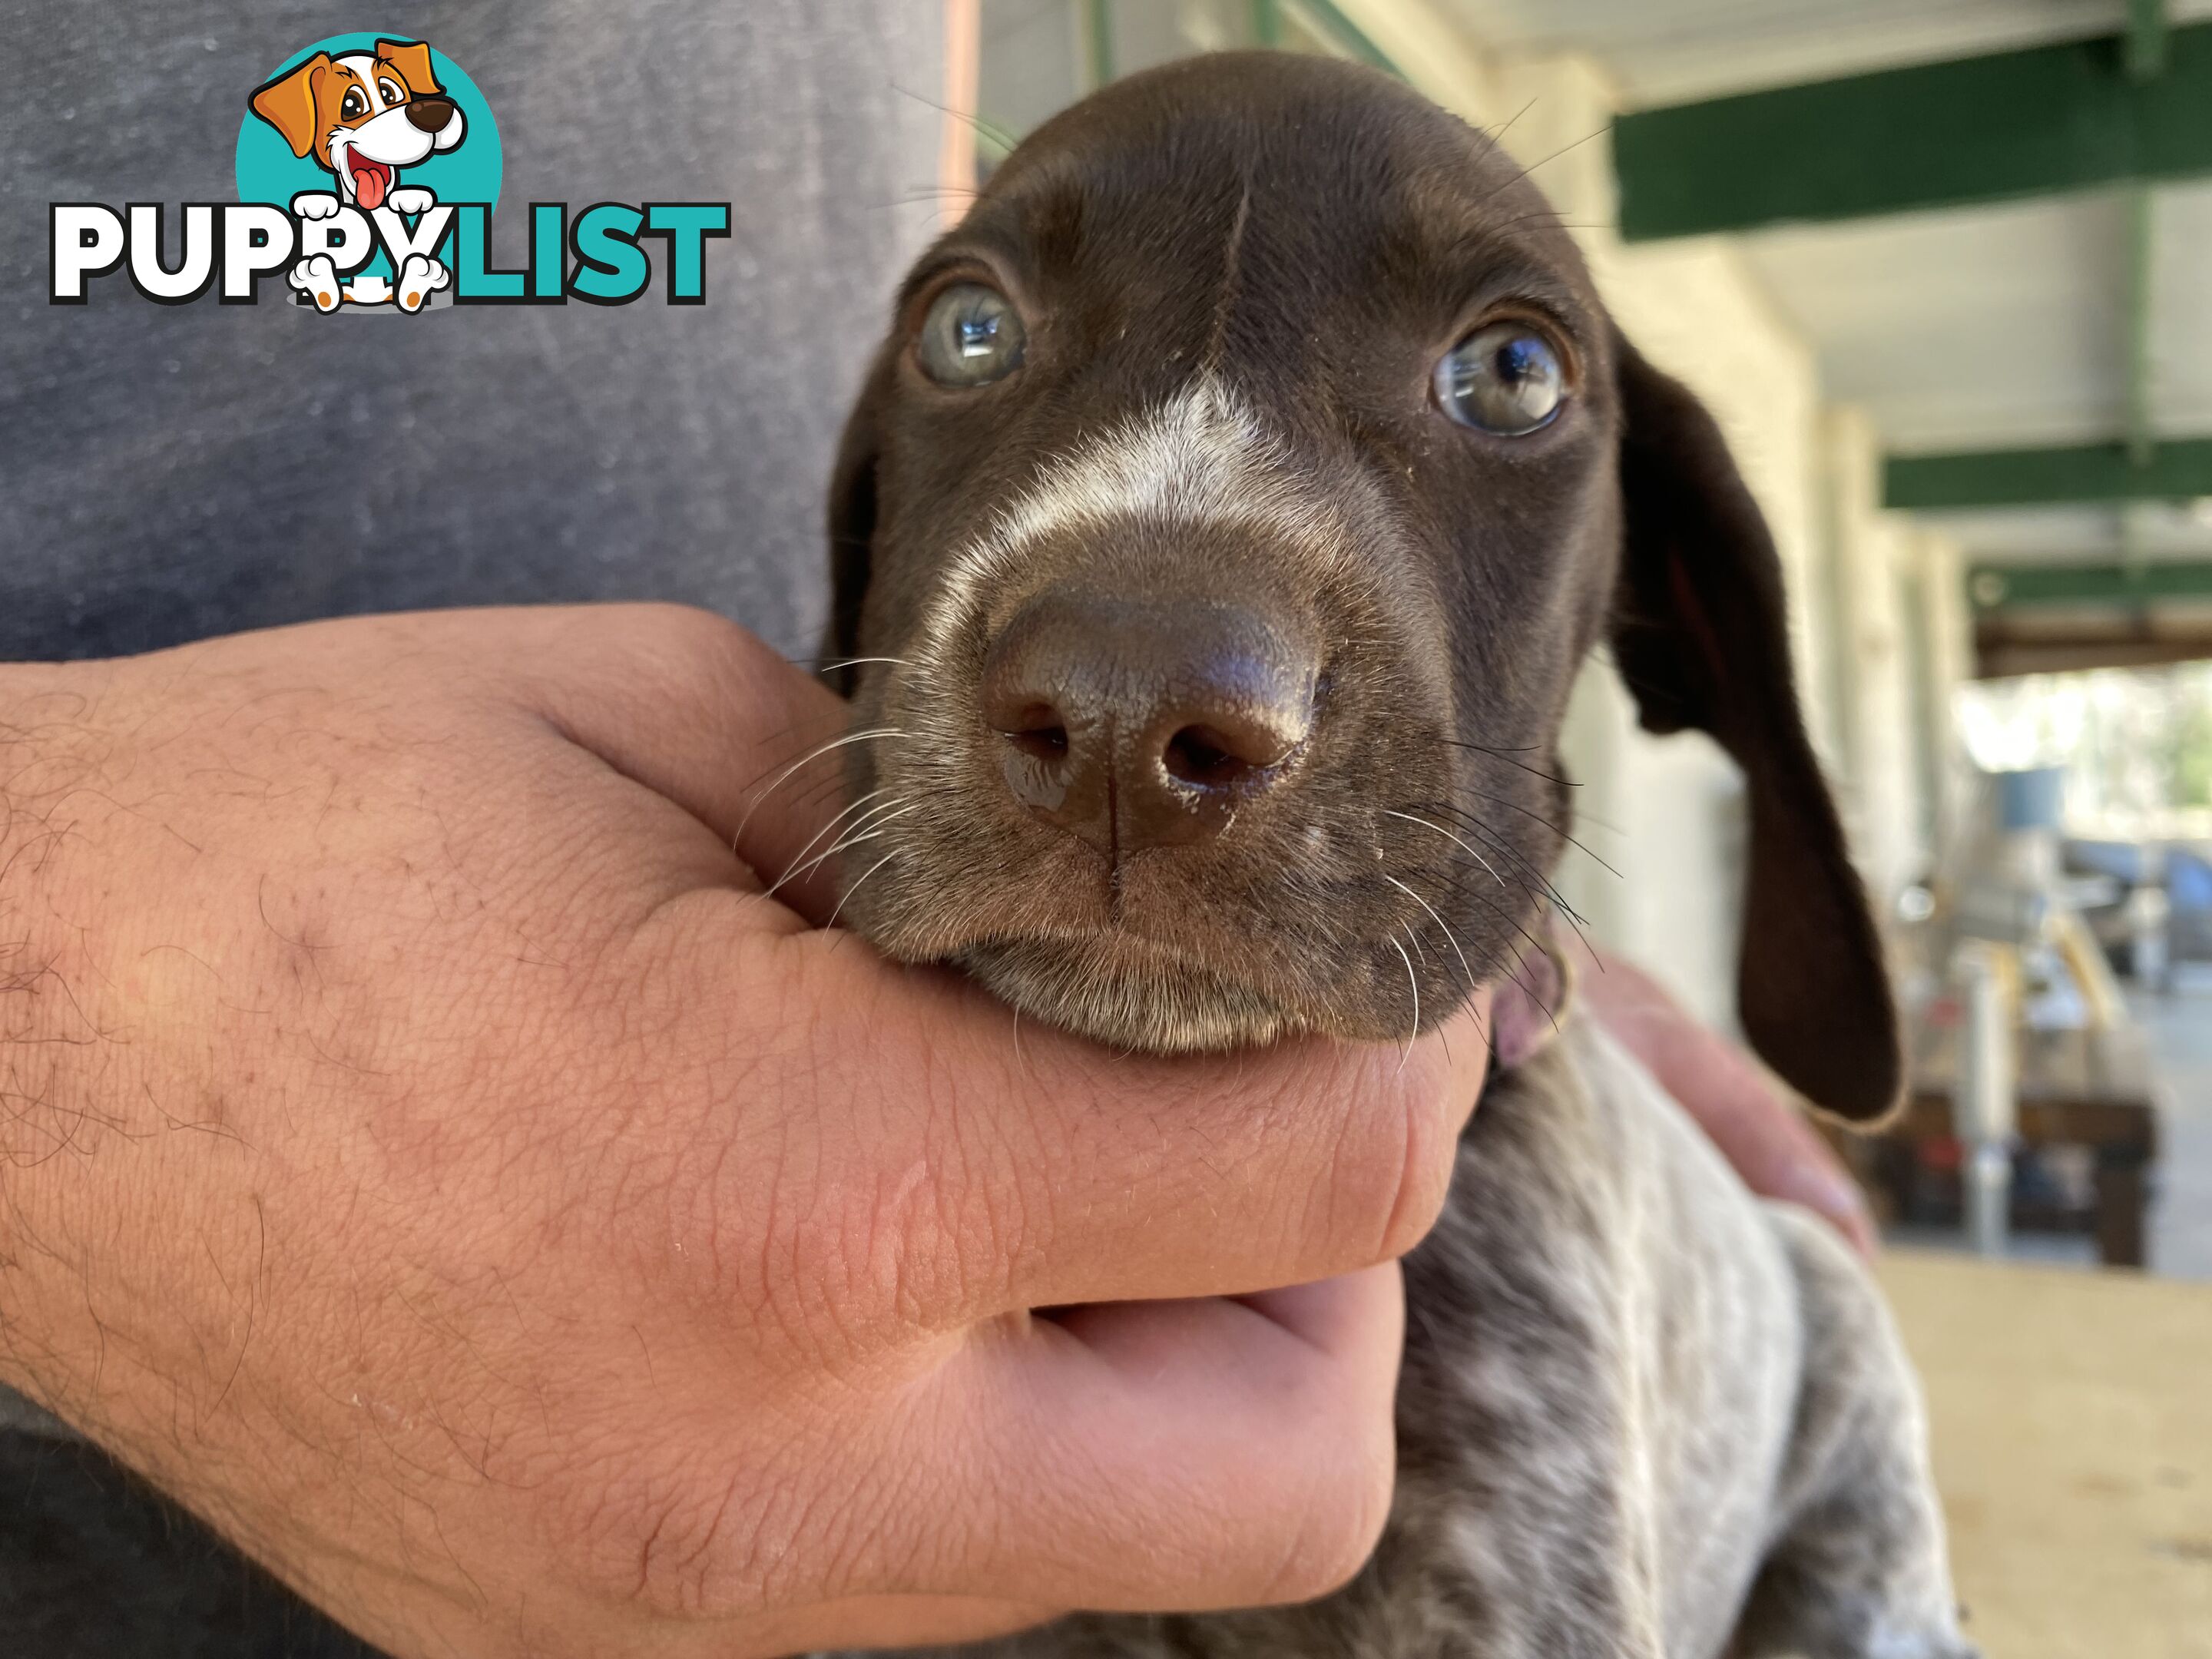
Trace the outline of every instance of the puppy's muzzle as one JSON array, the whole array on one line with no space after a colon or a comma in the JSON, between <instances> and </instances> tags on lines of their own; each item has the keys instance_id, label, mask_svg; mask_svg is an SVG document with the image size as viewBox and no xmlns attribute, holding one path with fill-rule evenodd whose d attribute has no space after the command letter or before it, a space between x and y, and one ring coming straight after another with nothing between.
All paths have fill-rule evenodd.
<instances>
[{"instance_id":1,"label":"puppy's muzzle","mask_svg":"<svg viewBox=\"0 0 2212 1659\"><path fill-rule=\"evenodd\" d=\"M1285 783L1313 731L1322 681L1317 653L1293 625L1246 605L1205 599L1131 599L1061 586L1028 600L998 634L987 652L980 689L984 720L1000 737L1002 775L1015 799L1036 817L1115 857L1138 849L1187 845L1216 836L1246 806Z\"/></svg>"}]
</instances>

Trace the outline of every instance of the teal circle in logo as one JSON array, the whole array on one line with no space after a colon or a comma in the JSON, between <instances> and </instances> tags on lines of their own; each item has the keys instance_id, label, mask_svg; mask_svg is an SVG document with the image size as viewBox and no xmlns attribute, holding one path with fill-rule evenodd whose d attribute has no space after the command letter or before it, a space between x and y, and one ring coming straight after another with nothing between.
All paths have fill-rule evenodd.
<instances>
[{"instance_id":1,"label":"teal circle in logo","mask_svg":"<svg viewBox=\"0 0 2212 1659\"><path fill-rule=\"evenodd\" d=\"M458 145L404 168L399 184L430 189L441 204L496 204L502 173L502 149L496 123L479 88L459 66L433 46L429 58L440 94L451 100L465 119L465 135ZM235 173L239 200L271 204L289 211L294 196L302 192L339 193L337 180L312 154L295 157L286 137L253 110L251 100L258 88L246 88L241 101L246 105L235 147ZM338 57L347 53L374 53L380 40L412 45L412 37L371 31L336 35L317 41L293 54L270 73L264 85L274 82L319 52ZM373 270L386 270L380 252Z\"/></svg>"}]
</instances>

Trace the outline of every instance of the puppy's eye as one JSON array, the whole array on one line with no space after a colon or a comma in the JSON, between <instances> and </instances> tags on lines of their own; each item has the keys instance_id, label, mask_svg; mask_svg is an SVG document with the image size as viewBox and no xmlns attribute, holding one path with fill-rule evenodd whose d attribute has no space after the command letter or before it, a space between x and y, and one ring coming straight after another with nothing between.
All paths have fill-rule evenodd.
<instances>
[{"instance_id":1,"label":"puppy's eye","mask_svg":"<svg viewBox=\"0 0 2212 1659\"><path fill-rule=\"evenodd\" d=\"M1432 380L1435 398L1444 412L1459 423L1498 435L1519 436L1541 428L1555 417L1566 396L1566 376L1560 354L1550 340L1529 323L1502 320L1478 329L1438 361Z\"/></svg>"},{"instance_id":2,"label":"puppy's eye","mask_svg":"<svg viewBox=\"0 0 2212 1659\"><path fill-rule=\"evenodd\" d=\"M929 377L944 386L961 387L979 386L1003 378L1022 364L1026 331L1011 303L996 290L981 283L961 283L948 288L933 301L923 320L915 348L916 360Z\"/></svg>"},{"instance_id":3,"label":"puppy's eye","mask_svg":"<svg viewBox=\"0 0 2212 1659\"><path fill-rule=\"evenodd\" d=\"M385 78L379 82L379 92L387 105L396 105L404 101L407 94L394 80Z\"/></svg>"},{"instance_id":4,"label":"puppy's eye","mask_svg":"<svg viewBox=\"0 0 2212 1659\"><path fill-rule=\"evenodd\" d=\"M349 88L345 94L342 100L340 113L343 117L356 118L367 113L367 101L359 88Z\"/></svg>"}]
</instances>

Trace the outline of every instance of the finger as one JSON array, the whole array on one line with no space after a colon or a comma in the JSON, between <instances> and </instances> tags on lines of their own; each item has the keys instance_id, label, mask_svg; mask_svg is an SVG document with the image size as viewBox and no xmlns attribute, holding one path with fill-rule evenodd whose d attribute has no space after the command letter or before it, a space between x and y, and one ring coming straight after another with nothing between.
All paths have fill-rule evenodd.
<instances>
[{"instance_id":1,"label":"finger","mask_svg":"<svg viewBox=\"0 0 2212 1659\"><path fill-rule=\"evenodd\" d=\"M745 1633L754 1650L799 1653L826 1649L878 1650L975 1643L1031 1628L1058 1616L1060 1608L982 1596L908 1594L854 1596L749 1621ZM704 1659L720 1659L730 1652L728 1632L712 1629L692 1641L668 1640L659 1652L696 1651Z\"/></svg>"},{"instance_id":2,"label":"finger","mask_svg":"<svg viewBox=\"0 0 2212 1659\"><path fill-rule=\"evenodd\" d=\"M1586 994L1606 1027L1646 1066L1663 1088L1689 1113L1752 1190L1767 1197L1800 1204L1830 1221L1854 1248L1871 1257L1878 1234L1861 1191L1834 1151L1744 1051L1689 1016L1650 975L1615 957L1606 962L1604 973L1585 977Z\"/></svg>"},{"instance_id":3,"label":"finger","mask_svg":"<svg viewBox=\"0 0 2212 1659\"><path fill-rule=\"evenodd\" d=\"M1835 1152L1812 1127L1771 1091L1765 1091L1765 1107L1725 1118L1709 1127L1709 1132L1753 1191L1768 1197L1800 1205L1828 1221L1857 1252L1870 1260L1877 1252L1879 1236L1863 1193Z\"/></svg>"},{"instance_id":4,"label":"finger","mask_svg":"<svg viewBox=\"0 0 2212 1659\"><path fill-rule=\"evenodd\" d=\"M1699 1027L1683 1033L1662 1049L1662 1062L1652 1067L1657 1079L1689 1112L1753 1192L1770 1198L1799 1204L1829 1221L1855 1249L1870 1258L1876 1248L1877 1232L1863 1194L1836 1152L1742 1050Z\"/></svg>"},{"instance_id":5,"label":"finger","mask_svg":"<svg viewBox=\"0 0 2212 1659\"><path fill-rule=\"evenodd\" d=\"M1699 1034L1699 1040L1684 1042L1671 1054L1666 1068L1654 1068L1656 1078L1684 1105L1752 1191L1766 1197L1802 1205L1830 1222L1856 1249L1870 1257L1876 1249L1876 1231L1862 1193L1830 1145L1739 1050L1711 1034Z\"/></svg>"},{"instance_id":6,"label":"finger","mask_svg":"<svg viewBox=\"0 0 2212 1659\"><path fill-rule=\"evenodd\" d=\"M989 1498L1002 1512L974 1559L939 1568L975 1573L976 1584L1018 1583L1041 1598L1101 1610L1207 1610L1305 1600L1338 1587L1370 1553L1387 1513L1395 1473L1394 1401L1403 1335L1402 1277L1393 1264L1265 1297L1101 1306L1024 1325L1005 1339L976 1344L961 1384L977 1391L973 1441L950 1449L957 1468L994 1470Z\"/></svg>"},{"instance_id":7,"label":"finger","mask_svg":"<svg viewBox=\"0 0 2212 1659\"><path fill-rule=\"evenodd\" d=\"M746 1011L764 1024L734 1021L725 1035L749 1097L776 1103L772 1127L731 1115L714 1138L696 1138L678 1155L702 1161L719 1187L702 1204L744 1213L757 1160L727 1155L727 1135L814 1139L805 1164L818 1191L799 1210L817 1237L865 1241L929 1318L957 1323L1020 1308L1247 1292L1310 1281L1398 1257L1419 1240L1441 1209L1462 1129L1484 1081L1486 997L1410 1048L1293 1040L1260 1051L1170 1060L1116 1054L1029 1024L957 975L889 965L855 939L828 932L727 939L725 926L677 955L706 965L704 983L672 993L695 1006ZM839 1262L823 1268L878 1282L884 1265ZM804 1023L803 1043L781 1036Z\"/></svg>"}]
</instances>

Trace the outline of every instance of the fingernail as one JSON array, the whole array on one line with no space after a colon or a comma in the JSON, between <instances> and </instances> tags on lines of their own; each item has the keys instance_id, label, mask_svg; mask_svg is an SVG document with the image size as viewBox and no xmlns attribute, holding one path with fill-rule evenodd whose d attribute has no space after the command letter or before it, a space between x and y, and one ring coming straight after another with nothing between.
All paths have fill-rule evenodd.
<instances>
[{"instance_id":1,"label":"fingernail","mask_svg":"<svg viewBox=\"0 0 2212 1659\"><path fill-rule=\"evenodd\" d=\"M1823 1170L1802 1168L1794 1171L1787 1184L1796 1190L1787 1195L1834 1224L1856 1252L1871 1257L1879 1238L1870 1208L1860 1187L1847 1176Z\"/></svg>"}]
</instances>

